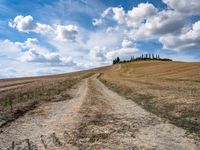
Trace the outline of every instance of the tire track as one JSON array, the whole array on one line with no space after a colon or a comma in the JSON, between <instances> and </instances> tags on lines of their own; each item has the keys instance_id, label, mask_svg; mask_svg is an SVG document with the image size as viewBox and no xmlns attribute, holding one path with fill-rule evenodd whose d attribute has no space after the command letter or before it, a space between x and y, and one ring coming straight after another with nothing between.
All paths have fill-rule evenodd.
<instances>
[{"instance_id":1,"label":"tire track","mask_svg":"<svg viewBox=\"0 0 200 150\"><path fill-rule=\"evenodd\" d=\"M131 149L144 150L148 149L169 150L185 150L191 149L196 150L200 149L199 141L195 141L190 137L186 135L186 131L173 125L162 119L146 111L142 108L130 100L125 99L117 94L113 92L106 87L94 76L93 78L89 79L88 84L88 90L84 101L80 109L80 113L83 115L81 121L73 133L74 137L73 145L79 149L89 150L94 149L109 149L118 150Z\"/></svg>"},{"instance_id":2,"label":"tire track","mask_svg":"<svg viewBox=\"0 0 200 150\"><path fill-rule=\"evenodd\" d=\"M185 150L191 149L196 150L200 149L199 141L196 141L186 135L185 130L181 129L154 115L146 111L132 101L124 98L113 92L103 85L97 78L98 74L86 79L75 92L77 92L76 97L68 101L52 103L53 104L47 104L27 115L23 118L18 120L8 128L6 128L0 136L0 145L6 146L8 141L10 140L10 145L9 149L23 149L34 150L38 149L45 150L99 150L103 149L116 150L157 150L172 150L176 149Z\"/></svg>"},{"instance_id":3,"label":"tire track","mask_svg":"<svg viewBox=\"0 0 200 150\"><path fill-rule=\"evenodd\" d=\"M27 113L25 116L18 119L9 126L1 129L3 133L0 133L0 149L10 149L15 150L26 149L30 150L35 149L43 150L48 149L58 149L65 145L63 144L66 140L67 134L79 121L80 114L78 112L83 100L82 96L83 97L87 86L86 79L79 84L77 88L71 91L72 94L75 93L73 99L64 101L48 103L43 104L34 110ZM66 144L65 147L69 147Z\"/></svg>"}]
</instances>

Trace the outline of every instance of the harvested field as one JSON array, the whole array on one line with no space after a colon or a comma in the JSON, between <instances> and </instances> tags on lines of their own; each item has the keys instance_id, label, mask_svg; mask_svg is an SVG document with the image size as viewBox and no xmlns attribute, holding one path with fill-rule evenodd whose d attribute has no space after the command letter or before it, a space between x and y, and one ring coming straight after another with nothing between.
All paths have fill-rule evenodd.
<instances>
[{"instance_id":1,"label":"harvested field","mask_svg":"<svg viewBox=\"0 0 200 150\"><path fill-rule=\"evenodd\" d=\"M130 149L143 150L156 149L160 150L189 149L196 150L200 149L199 130L199 105L198 101L199 93L199 85L198 70L198 63L190 64L198 72L189 73L183 69L184 65L189 66L188 63L166 62L135 62L86 71L81 73L76 73L72 76L67 74L52 78L48 77L36 78L35 81L26 84L27 91L33 91L34 87L39 88L41 85L42 94L38 94L37 98L31 98L15 103L11 113L9 105L6 111L2 111L5 116L14 113L16 109L28 109L21 115L1 127L0 140L0 149L10 150L25 149L34 150L38 149L45 150L61 150L65 149L84 150L98 150L102 149L125 150ZM178 72L173 72L167 77L167 66L173 67L174 63ZM148 74L148 67L155 71L154 67L158 69L156 73ZM35 107L28 107L30 102L38 102L33 105ZM16 94L20 95L20 91L16 91ZM180 70L184 71L181 76ZM193 88L193 92L189 91ZM14 84L10 83L11 87Z\"/></svg>"},{"instance_id":2,"label":"harvested field","mask_svg":"<svg viewBox=\"0 0 200 150\"><path fill-rule=\"evenodd\" d=\"M143 62L138 62L123 64L120 65L118 70L112 69L114 70L106 73L101 76L101 81L105 83L109 87L113 90L126 97L132 100L147 110L159 116L169 119L172 123L176 125L184 128L191 132L195 133L200 135L200 63L191 63L175 62L171 62L141 61Z\"/></svg>"}]
</instances>

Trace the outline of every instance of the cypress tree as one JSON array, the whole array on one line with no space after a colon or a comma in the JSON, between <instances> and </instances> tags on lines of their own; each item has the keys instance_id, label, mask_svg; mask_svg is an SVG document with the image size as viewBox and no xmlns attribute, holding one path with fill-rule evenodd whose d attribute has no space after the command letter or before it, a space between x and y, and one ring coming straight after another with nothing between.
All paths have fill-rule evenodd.
<instances>
[{"instance_id":1,"label":"cypress tree","mask_svg":"<svg viewBox=\"0 0 200 150\"><path fill-rule=\"evenodd\" d=\"M118 56L116 62L119 63L120 62L120 58Z\"/></svg>"},{"instance_id":2,"label":"cypress tree","mask_svg":"<svg viewBox=\"0 0 200 150\"><path fill-rule=\"evenodd\" d=\"M152 54L152 59L154 59L154 54Z\"/></svg>"},{"instance_id":3,"label":"cypress tree","mask_svg":"<svg viewBox=\"0 0 200 150\"><path fill-rule=\"evenodd\" d=\"M148 59L148 54L146 54L146 59Z\"/></svg>"}]
</instances>

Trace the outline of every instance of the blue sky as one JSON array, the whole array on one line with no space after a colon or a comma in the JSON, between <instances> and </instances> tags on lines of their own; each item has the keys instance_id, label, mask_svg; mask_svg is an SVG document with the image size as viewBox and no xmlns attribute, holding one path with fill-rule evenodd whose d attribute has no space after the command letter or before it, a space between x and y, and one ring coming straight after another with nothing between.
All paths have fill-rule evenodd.
<instances>
[{"instance_id":1,"label":"blue sky","mask_svg":"<svg viewBox=\"0 0 200 150\"><path fill-rule=\"evenodd\" d=\"M179 61L200 61L200 0L194 0L177 2L177 0L97 0L34 0L30 1L24 0L0 0L0 78L45 75L59 73L68 72L102 66L111 64L113 58L119 56L123 59L129 58L132 54L136 56L145 53L159 53L161 57L167 57Z\"/></svg>"}]
</instances>

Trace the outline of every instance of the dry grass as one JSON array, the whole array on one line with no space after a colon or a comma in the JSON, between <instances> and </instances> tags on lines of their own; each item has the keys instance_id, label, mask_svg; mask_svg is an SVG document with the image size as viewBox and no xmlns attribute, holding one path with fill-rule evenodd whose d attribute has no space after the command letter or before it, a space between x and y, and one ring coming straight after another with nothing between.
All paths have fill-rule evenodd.
<instances>
[{"instance_id":1,"label":"dry grass","mask_svg":"<svg viewBox=\"0 0 200 150\"><path fill-rule=\"evenodd\" d=\"M175 124L198 134L200 135L200 63L167 62L149 61L142 61L138 62L135 62L117 65L84 71L72 73L49 76L12 79L0 79L0 121L5 118L9 118L8 115L18 114L23 114L28 110L35 108L39 103L44 102L65 100L71 98L68 92L72 87L83 79L95 73L103 73L100 77L101 81L113 90L129 99L131 99L149 111L162 117L166 118Z\"/></svg>"},{"instance_id":2,"label":"dry grass","mask_svg":"<svg viewBox=\"0 0 200 150\"><path fill-rule=\"evenodd\" d=\"M85 74L87 75L83 75L68 79L68 78L55 79L49 80L50 79L36 81L32 83L21 86L17 88L12 88L6 91L3 91L0 97L0 120L4 120L2 123L2 125L17 118L25 113L30 110L34 109L38 104L46 102L56 101L67 100L71 97L68 92L72 87L83 79L91 75L92 74Z\"/></svg>"},{"instance_id":3,"label":"dry grass","mask_svg":"<svg viewBox=\"0 0 200 150\"><path fill-rule=\"evenodd\" d=\"M86 78L97 72L101 72L105 71L110 68L108 67L101 67L103 68L94 69L86 71L81 71L72 73L55 75L50 76L32 77L23 78L9 79L1 79L0 82L0 127L10 121L14 120L28 111L33 109L38 105L41 103L47 102L67 100L71 98L71 96L69 90L75 85L81 81L81 80Z\"/></svg>"},{"instance_id":4,"label":"dry grass","mask_svg":"<svg viewBox=\"0 0 200 150\"><path fill-rule=\"evenodd\" d=\"M172 62L156 62L152 61L146 62L147 61L136 62L124 64L117 66L111 71L104 73L100 78L102 82L112 89L124 96L135 101L149 111L154 113L169 120L173 123L188 130L189 131L194 132L200 135L200 63L194 63Z\"/></svg>"}]
</instances>

